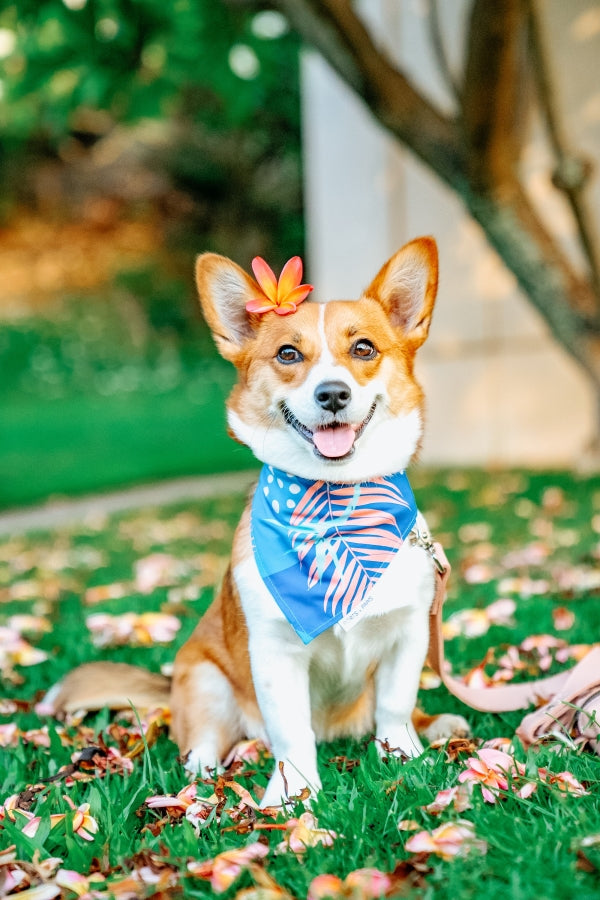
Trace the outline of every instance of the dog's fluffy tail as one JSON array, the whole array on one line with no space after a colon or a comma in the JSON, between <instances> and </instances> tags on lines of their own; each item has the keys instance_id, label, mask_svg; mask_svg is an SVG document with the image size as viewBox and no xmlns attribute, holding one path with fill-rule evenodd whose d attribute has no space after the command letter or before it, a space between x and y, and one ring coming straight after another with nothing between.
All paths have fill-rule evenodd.
<instances>
[{"instance_id":1,"label":"dog's fluffy tail","mask_svg":"<svg viewBox=\"0 0 600 900\"><path fill-rule=\"evenodd\" d=\"M59 682L50 689L38 706L38 710L46 714L58 716L82 710L97 710L105 707L116 710L134 707L140 710L169 707L170 679L162 675L135 666L122 663L97 662L84 664L71 671Z\"/></svg>"}]
</instances>

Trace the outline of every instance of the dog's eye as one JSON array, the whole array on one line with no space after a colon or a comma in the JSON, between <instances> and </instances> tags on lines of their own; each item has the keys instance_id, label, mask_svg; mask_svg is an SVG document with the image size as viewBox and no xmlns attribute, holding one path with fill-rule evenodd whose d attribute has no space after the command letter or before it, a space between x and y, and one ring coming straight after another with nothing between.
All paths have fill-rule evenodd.
<instances>
[{"instance_id":1,"label":"dog's eye","mask_svg":"<svg viewBox=\"0 0 600 900\"><path fill-rule=\"evenodd\" d=\"M284 364L290 364L302 362L304 358L301 352L296 348L291 345L284 345L279 350L277 354L277 360Z\"/></svg>"},{"instance_id":2,"label":"dog's eye","mask_svg":"<svg viewBox=\"0 0 600 900\"><path fill-rule=\"evenodd\" d=\"M368 360L374 359L377 355L377 351L374 345L370 340L364 339L358 339L353 345L350 351L352 356L359 359Z\"/></svg>"}]
</instances>

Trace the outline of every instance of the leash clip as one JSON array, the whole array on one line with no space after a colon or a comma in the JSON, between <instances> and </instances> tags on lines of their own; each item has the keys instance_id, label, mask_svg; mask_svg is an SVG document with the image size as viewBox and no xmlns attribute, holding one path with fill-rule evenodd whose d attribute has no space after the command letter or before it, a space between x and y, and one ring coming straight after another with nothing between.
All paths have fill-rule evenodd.
<instances>
[{"instance_id":1,"label":"leash clip","mask_svg":"<svg viewBox=\"0 0 600 900\"><path fill-rule=\"evenodd\" d=\"M411 545L423 548L431 557L437 571L440 575L444 574L446 570L444 565L439 558L436 553L435 547L431 537L427 531L415 526L410 534Z\"/></svg>"}]
</instances>

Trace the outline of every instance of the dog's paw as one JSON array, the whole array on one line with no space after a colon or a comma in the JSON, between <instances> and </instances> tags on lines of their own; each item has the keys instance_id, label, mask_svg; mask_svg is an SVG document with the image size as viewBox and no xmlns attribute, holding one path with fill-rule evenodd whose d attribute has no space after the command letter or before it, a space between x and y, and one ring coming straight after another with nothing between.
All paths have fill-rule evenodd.
<instances>
[{"instance_id":1,"label":"dog's paw","mask_svg":"<svg viewBox=\"0 0 600 900\"><path fill-rule=\"evenodd\" d=\"M407 759L418 758L423 752L424 748L411 722L409 722L393 727L387 727L385 738L376 737L376 744L378 752L381 758L394 757Z\"/></svg>"},{"instance_id":2,"label":"dog's paw","mask_svg":"<svg viewBox=\"0 0 600 900\"><path fill-rule=\"evenodd\" d=\"M317 773L307 776L302 774L288 763L284 763L283 767L277 766L270 779L260 805L264 808L281 806L291 799L300 798L308 805L310 798L314 797L321 788L321 782ZM305 796L308 788L310 792L310 797Z\"/></svg>"},{"instance_id":3,"label":"dog's paw","mask_svg":"<svg viewBox=\"0 0 600 900\"><path fill-rule=\"evenodd\" d=\"M199 776L203 777L216 771L223 770L213 752L207 752L206 747L198 747L191 750L182 760L187 777L191 780Z\"/></svg>"},{"instance_id":4,"label":"dog's paw","mask_svg":"<svg viewBox=\"0 0 600 900\"><path fill-rule=\"evenodd\" d=\"M472 733L468 723L462 716L453 714L439 714L434 719L422 733L429 742L429 743L442 742L455 738L470 738Z\"/></svg>"}]
</instances>

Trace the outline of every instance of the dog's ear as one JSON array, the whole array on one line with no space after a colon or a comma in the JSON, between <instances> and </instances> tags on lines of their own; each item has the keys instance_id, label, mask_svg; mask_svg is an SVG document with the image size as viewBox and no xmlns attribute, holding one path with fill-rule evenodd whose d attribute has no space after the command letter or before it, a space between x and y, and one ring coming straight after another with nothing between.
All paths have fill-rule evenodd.
<instances>
[{"instance_id":1,"label":"dog's ear","mask_svg":"<svg viewBox=\"0 0 600 900\"><path fill-rule=\"evenodd\" d=\"M436 241L430 237L421 237L407 244L396 253L381 269L364 294L377 300L384 308L393 326L399 328L417 349L425 340L429 330L437 289L438 273L438 258Z\"/></svg>"},{"instance_id":2,"label":"dog's ear","mask_svg":"<svg viewBox=\"0 0 600 900\"><path fill-rule=\"evenodd\" d=\"M205 253L198 257L196 263L196 280L201 306L206 320L212 332L219 351L224 358L234 362L246 339L253 333L256 317L247 312L246 303L261 294L260 288L244 270L228 258L212 253Z\"/></svg>"}]
</instances>

